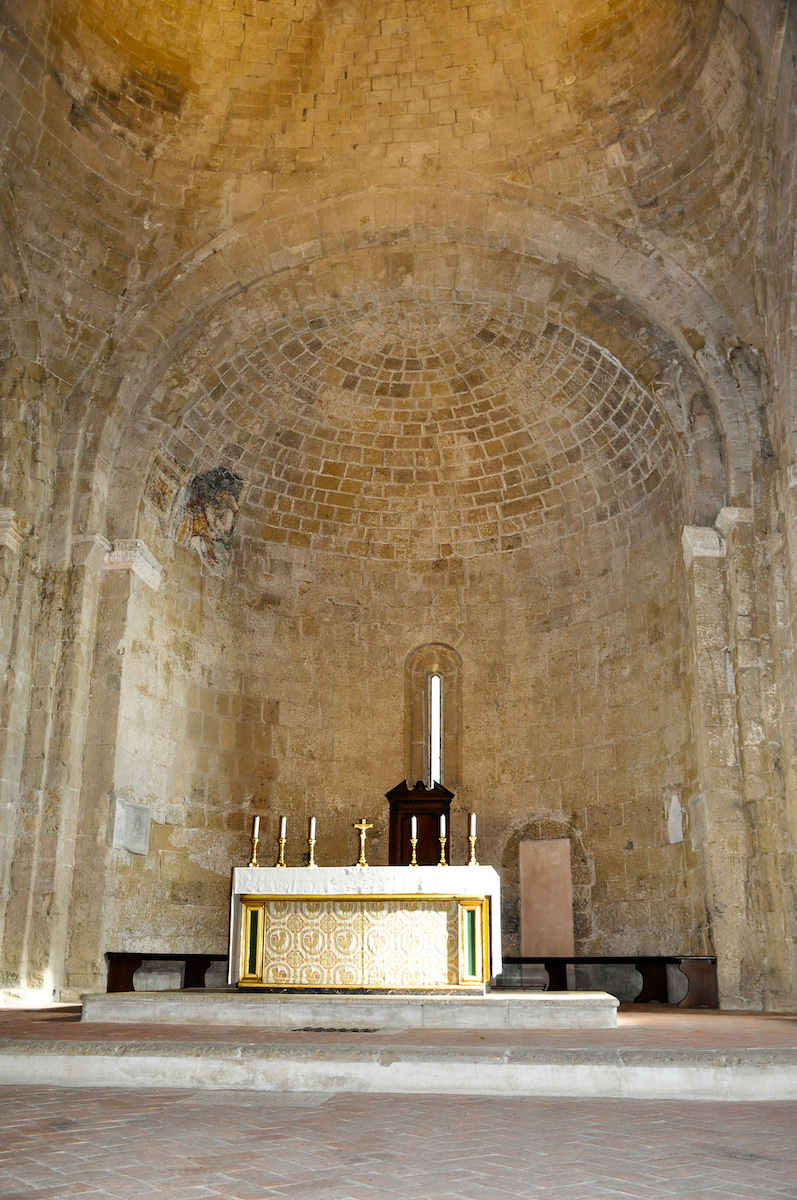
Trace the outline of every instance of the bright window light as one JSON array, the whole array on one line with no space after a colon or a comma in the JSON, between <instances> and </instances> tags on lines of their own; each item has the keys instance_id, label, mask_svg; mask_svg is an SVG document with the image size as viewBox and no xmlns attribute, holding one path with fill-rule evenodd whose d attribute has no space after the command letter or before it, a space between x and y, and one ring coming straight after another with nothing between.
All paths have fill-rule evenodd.
<instances>
[{"instance_id":1,"label":"bright window light","mask_svg":"<svg viewBox=\"0 0 797 1200\"><path fill-rule=\"evenodd\" d=\"M429 740L430 778L430 785L434 787L435 783L442 782L442 681L440 676L436 674L430 677L429 710L430 717L429 726L430 736Z\"/></svg>"}]
</instances>

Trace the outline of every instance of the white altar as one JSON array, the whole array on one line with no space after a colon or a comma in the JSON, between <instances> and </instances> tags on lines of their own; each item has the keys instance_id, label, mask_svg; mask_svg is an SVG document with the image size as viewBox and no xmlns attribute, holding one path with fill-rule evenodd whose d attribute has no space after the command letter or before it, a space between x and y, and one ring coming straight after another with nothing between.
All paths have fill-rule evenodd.
<instances>
[{"instance_id":1,"label":"white altar","mask_svg":"<svg viewBox=\"0 0 797 1200\"><path fill-rule=\"evenodd\" d=\"M485 866L237 868L233 871L230 925L229 982L244 988L273 988L482 991L489 980L501 972L500 881L495 869Z\"/></svg>"}]
</instances>

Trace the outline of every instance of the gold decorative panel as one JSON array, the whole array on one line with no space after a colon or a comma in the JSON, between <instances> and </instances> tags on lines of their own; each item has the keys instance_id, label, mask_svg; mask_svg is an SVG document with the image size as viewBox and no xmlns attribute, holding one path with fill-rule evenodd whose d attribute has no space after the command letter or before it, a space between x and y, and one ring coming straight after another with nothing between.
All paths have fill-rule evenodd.
<instances>
[{"instance_id":1,"label":"gold decorative panel","mask_svg":"<svg viewBox=\"0 0 797 1200\"><path fill-rule=\"evenodd\" d=\"M458 968L457 901L439 900L387 901L367 900L362 903L363 986L378 988L429 988L451 986L459 983Z\"/></svg>"},{"instance_id":2,"label":"gold decorative panel","mask_svg":"<svg viewBox=\"0 0 797 1200\"><path fill-rule=\"evenodd\" d=\"M273 986L340 987L360 986L362 975L362 944L360 903L347 900L267 900L265 906L264 950L262 983Z\"/></svg>"}]
</instances>

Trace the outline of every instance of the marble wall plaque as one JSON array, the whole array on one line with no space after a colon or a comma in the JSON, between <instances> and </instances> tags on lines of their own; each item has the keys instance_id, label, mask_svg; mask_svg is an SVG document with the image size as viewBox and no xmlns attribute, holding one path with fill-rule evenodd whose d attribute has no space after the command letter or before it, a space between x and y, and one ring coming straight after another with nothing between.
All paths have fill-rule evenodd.
<instances>
[{"instance_id":1,"label":"marble wall plaque","mask_svg":"<svg viewBox=\"0 0 797 1200\"><path fill-rule=\"evenodd\" d=\"M147 807L127 800L121 797L112 797L112 844L115 849L122 849L134 854L145 855L149 852L151 825L151 813Z\"/></svg>"}]
</instances>

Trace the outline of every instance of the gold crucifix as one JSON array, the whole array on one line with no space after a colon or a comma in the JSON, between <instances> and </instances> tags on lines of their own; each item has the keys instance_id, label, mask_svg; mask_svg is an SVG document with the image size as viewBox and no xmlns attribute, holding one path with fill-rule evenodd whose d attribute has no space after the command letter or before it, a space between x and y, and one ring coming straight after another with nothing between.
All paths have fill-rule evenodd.
<instances>
[{"instance_id":1,"label":"gold crucifix","mask_svg":"<svg viewBox=\"0 0 797 1200\"><path fill-rule=\"evenodd\" d=\"M360 855L357 865L363 867L368 865L365 857L366 835L367 831L374 827L372 824L367 823L366 818L362 817L360 822L354 824L354 828L360 830Z\"/></svg>"}]
</instances>

